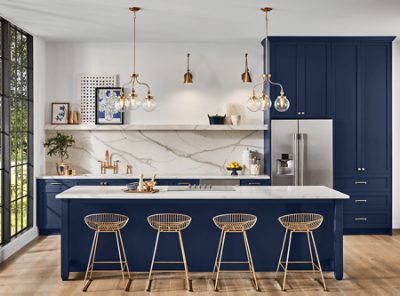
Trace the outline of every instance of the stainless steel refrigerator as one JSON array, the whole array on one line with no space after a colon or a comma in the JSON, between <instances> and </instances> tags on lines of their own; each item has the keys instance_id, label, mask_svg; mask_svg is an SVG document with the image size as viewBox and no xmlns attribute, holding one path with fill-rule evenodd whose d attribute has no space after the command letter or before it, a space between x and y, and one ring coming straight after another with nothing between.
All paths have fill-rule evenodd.
<instances>
[{"instance_id":1,"label":"stainless steel refrigerator","mask_svg":"<svg viewBox=\"0 0 400 296\"><path fill-rule=\"evenodd\" d=\"M323 185L332 188L333 184L333 164L332 141L332 120L316 120L312 119L308 120L271 120L271 169L272 185Z\"/></svg>"}]
</instances>

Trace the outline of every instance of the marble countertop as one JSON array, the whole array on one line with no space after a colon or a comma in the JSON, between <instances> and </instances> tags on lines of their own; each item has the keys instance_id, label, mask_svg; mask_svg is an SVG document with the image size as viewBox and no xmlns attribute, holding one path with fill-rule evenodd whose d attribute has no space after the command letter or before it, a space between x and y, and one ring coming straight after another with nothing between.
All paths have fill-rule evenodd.
<instances>
[{"instance_id":1,"label":"marble countertop","mask_svg":"<svg viewBox=\"0 0 400 296\"><path fill-rule=\"evenodd\" d=\"M226 175L175 175L177 174L171 175L162 174L160 175L156 175L156 180L159 179L240 179L270 179L270 175L240 175L236 176ZM135 179L140 178L135 174L80 174L82 175L70 176L60 176L56 175L38 176L35 178L40 179ZM145 174L145 178L152 178L153 174Z\"/></svg>"},{"instance_id":2,"label":"marble countertop","mask_svg":"<svg viewBox=\"0 0 400 296\"><path fill-rule=\"evenodd\" d=\"M234 191L168 191L168 186L159 186L160 192L152 194L146 193L127 193L123 192L124 186L75 186L57 195L56 198L61 199L240 199L292 199L296 200L317 199L348 199L350 196L324 186L273 186L261 187L253 186L233 187Z\"/></svg>"}]
</instances>

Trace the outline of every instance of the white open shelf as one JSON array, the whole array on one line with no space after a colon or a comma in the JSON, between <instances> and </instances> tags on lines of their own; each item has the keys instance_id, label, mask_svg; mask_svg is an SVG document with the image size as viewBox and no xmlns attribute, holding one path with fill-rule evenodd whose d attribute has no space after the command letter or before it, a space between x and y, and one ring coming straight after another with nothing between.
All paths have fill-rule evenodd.
<instances>
[{"instance_id":1,"label":"white open shelf","mask_svg":"<svg viewBox=\"0 0 400 296\"><path fill-rule=\"evenodd\" d=\"M135 124L129 125L87 125L83 124L75 125L55 125L47 124L45 126L45 130L66 131L92 131L96 130L103 131L139 131L143 130L154 131L218 131L249 131L264 130L268 130L268 125L239 125L235 126L231 125L193 125L189 124L175 125L161 125L145 124L139 125Z\"/></svg>"}]
</instances>

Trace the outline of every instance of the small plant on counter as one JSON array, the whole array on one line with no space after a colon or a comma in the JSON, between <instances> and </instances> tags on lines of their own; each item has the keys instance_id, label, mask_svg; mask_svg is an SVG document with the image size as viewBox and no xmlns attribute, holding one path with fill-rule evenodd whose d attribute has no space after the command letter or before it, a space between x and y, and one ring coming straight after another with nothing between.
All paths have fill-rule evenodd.
<instances>
[{"instance_id":1,"label":"small plant on counter","mask_svg":"<svg viewBox=\"0 0 400 296\"><path fill-rule=\"evenodd\" d=\"M72 135L67 135L57 132L57 135L46 139L44 146L48 149L47 153L50 157L54 156L58 156L61 161L56 163L57 173L60 175L64 175L67 169L68 169L68 165L63 161L69 158L68 149L72 147L76 143Z\"/></svg>"}]
</instances>

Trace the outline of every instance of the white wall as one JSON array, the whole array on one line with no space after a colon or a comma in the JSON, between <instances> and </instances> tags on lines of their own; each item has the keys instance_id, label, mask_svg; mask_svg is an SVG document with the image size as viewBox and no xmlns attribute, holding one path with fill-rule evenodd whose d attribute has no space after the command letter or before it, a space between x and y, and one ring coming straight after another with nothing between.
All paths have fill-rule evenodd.
<instances>
[{"instance_id":1,"label":"white wall","mask_svg":"<svg viewBox=\"0 0 400 296\"><path fill-rule=\"evenodd\" d=\"M260 81L262 70L262 47L258 44L244 42L231 44L221 43L199 43L195 44L173 43L140 43L137 47L137 70L140 79L150 84L154 96L158 103L158 108L152 113L139 110L129 112L126 122L133 123L207 123L207 113L223 113L223 105L229 102L236 103L242 108L241 112L247 122L262 122L262 112L254 113L247 111L243 105L251 94L251 85L244 85L241 81L240 76L244 69L244 53L249 52L249 59L253 80ZM131 43L53 43L47 45L47 102L58 101L66 101L79 102L79 79L81 74L120 74L120 83L126 83L132 70L132 56ZM183 85L183 76L186 70L186 52L191 52L191 68L194 79L194 85ZM46 122L50 121L50 105L46 104Z\"/></svg>"},{"instance_id":2,"label":"white wall","mask_svg":"<svg viewBox=\"0 0 400 296\"><path fill-rule=\"evenodd\" d=\"M400 151L400 87L399 83L400 75L400 41L397 37L393 44L393 59L392 68L393 66L392 90L393 94L392 99L392 124L393 158L392 166L393 172L392 180L393 184L393 190L392 194L393 198L393 228L400 228L400 160L400 156L398 152Z\"/></svg>"}]
</instances>

